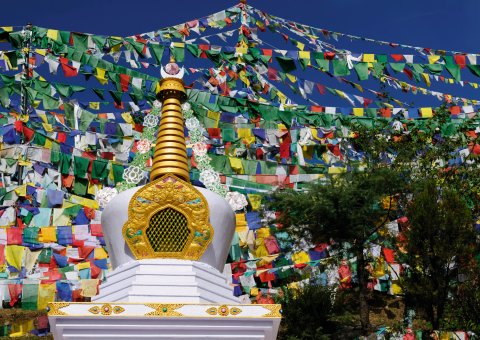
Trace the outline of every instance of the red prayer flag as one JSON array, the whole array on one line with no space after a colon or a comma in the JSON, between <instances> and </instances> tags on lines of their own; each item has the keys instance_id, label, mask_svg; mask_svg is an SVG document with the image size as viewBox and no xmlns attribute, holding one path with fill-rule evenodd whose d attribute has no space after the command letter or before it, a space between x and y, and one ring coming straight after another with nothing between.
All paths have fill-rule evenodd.
<instances>
[{"instance_id":1,"label":"red prayer flag","mask_svg":"<svg viewBox=\"0 0 480 340\"><path fill-rule=\"evenodd\" d=\"M70 65L61 63L61 66L65 77L73 77L78 75L78 70L74 67Z\"/></svg>"},{"instance_id":2,"label":"red prayer flag","mask_svg":"<svg viewBox=\"0 0 480 340\"><path fill-rule=\"evenodd\" d=\"M130 79L131 77L129 75L125 74L119 74L120 80L122 92L127 92L129 87Z\"/></svg>"},{"instance_id":3,"label":"red prayer flag","mask_svg":"<svg viewBox=\"0 0 480 340\"><path fill-rule=\"evenodd\" d=\"M402 61L404 58L404 56L400 54L391 54L391 57L397 62Z\"/></svg>"},{"instance_id":4,"label":"red prayer flag","mask_svg":"<svg viewBox=\"0 0 480 340\"><path fill-rule=\"evenodd\" d=\"M464 55L454 55L454 59L455 61L460 67L462 69L466 67L466 56Z\"/></svg>"}]
</instances>

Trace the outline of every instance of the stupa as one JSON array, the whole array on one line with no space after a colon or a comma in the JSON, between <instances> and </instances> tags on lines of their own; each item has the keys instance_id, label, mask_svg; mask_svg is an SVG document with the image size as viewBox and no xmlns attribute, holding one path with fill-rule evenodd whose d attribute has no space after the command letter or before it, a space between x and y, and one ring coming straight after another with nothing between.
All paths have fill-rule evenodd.
<instances>
[{"instance_id":1,"label":"stupa","mask_svg":"<svg viewBox=\"0 0 480 340\"><path fill-rule=\"evenodd\" d=\"M106 281L101 285L99 294L88 303L57 302L49 304L49 320L55 339L255 339L275 339L281 319L280 305L241 304L222 273L235 227L235 215L227 202L220 196L204 188L194 186L190 183L184 129L184 121L181 106L187 97L182 79L184 70L171 62L162 71L162 78L157 96L162 105L162 114L155 149L149 184L127 190L116 196L107 206L102 215L102 225L113 270L109 274Z\"/></svg>"}]
</instances>

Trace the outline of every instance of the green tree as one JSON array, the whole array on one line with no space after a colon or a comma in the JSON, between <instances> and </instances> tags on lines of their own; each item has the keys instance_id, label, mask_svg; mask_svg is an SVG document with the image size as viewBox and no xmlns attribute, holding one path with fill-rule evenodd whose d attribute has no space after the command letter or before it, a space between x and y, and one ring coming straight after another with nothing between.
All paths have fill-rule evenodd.
<instances>
[{"instance_id":1,"label":"green tree","mask_svg":"<svg viewBox=\"0 0 480 340\"><path fill-rule=\"evenodd\" d=\"M404 276L404 285L408 302L424 312L434 329L440 329L449 295L453 289L458 275L459 269L471 256L472 249L470 245L475 238L473 226L472 214L461 194L455 189L432 179L428 179L416 184L413 197L407 209L407 216L409 220L409 226L406 232L407 239L406 246L407 254L408 274Z\"/></svg>"},{"instance_id":2,"label":"green tree","mask_svg":"<svg viewBox=\"0 0 480 340\"><path fill-rule=\"evenodd\" d=\"M368 280L367 261L364 254L364 247L369 237L390 221L394 213L390 201L386 210L382 203L387 196L390 200L399 190L399 186L402 182L398 174L387 168L376 168L366 172L351 172L335 177L329 178L323 182L312 185L307 191L303 192L288 190L274 193L269 208L281 212L279 222L298 239L306 239L314 243L328 242L332 239L339 243L348 243L356 257L357 263L358 293L359 310L362 333L367 334L369 330L369 308L367 299L369 294L367 286Z\"/></svg>"}]
</instances>

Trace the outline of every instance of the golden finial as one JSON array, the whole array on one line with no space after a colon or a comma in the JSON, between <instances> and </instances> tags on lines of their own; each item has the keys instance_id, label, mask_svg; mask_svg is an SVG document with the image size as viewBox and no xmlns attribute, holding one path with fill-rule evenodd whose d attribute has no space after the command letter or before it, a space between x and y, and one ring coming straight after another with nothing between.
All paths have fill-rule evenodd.
<instances>
[{"instance_id":1,"label":"golden finial","mask_svg":"<svg viewBox=\"0 0 480 340\"><path fill-rule=\"evenodd\" d=\"M160 82L160 89L157 94L157 98L162 104L162 115L156 143L150 179L152 181L167 174L173 174L186 181L189 182L188 162L184 132L184 120L181 105L186 99L186 93L182 79L183 71L179 69L178 65L174 63L169 63L162 72L163 79Z\"/></svg>"}]
</instances>

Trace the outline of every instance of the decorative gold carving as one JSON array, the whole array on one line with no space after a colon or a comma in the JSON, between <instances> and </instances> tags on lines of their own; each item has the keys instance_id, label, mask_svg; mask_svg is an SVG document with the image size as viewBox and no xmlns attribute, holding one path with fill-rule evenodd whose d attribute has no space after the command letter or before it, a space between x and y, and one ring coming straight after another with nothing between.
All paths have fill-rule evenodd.
<instances>
[{"instance_id":1,"label":"decorative gold carving","mask_svg":"<svg viewBox=\"0 0 480 340\"><path fill-rule=\"evenodd\" d=\"M187 181L189 180L189 174L185 140L184 133L184 120L181 107L181 103L186 100L186 93L182 79L172 78L165 78L160 81L160 88L157 97L162 103L162 116L158 133L150 176L151 181L170 173L175 175Z\"/></svg>"},{"instance_id":2,"label":"decorative gold carving","mask_svg":"<svg viewBox=\"0 0 480 340\"><path fill-rule=\"evenodd\" d=\"M265 317L281 317L281 305L279 304L272 304L270 305L263 305L261 306L268 310L270 311L270 312L262 316Z\"/></svg>"},{"instance_id":3,"label":"decorative gold carving","mask_svg":"<svg viewBox=\"0 0 480 340\"><path fill-rule=\"evenodd\" d=\"M159 91L157 94L157 98L163 101L165 98L174 97L180 100L184 101L186 98L186 92L184 86L183 80L176 78L165 78L160 81L159 87Z\"/></svg>"},{"instance_id":4,"label":"decorative gold carving","mask_svg":"<svg viewBox=\"0 0 480 340\"><path fill-rule=\"evenodd\" d=\"M54 303L52 302L47 304L49 309L48 314L50 316L64 316L68 314L60 310L61 309L70 305L70 303L66 302L60 302Z\"/></svg>"},{"instance_id":5,"label":"decorative gold carving","mask_svg":"<svg viewBox=\"0 0 480 340\"><path fill-rule=\"evenodd\" d=\"M145 306L155 309L155 311L150 312L144 315L147 316L176 316L180 317L184 315L175 311L185 305L183 304L145 304Z\"/></svg>"},{"instance_id":6,"label":"decorative gold carving","mask_svg":"<svg viewBox=\"0 0 480 340\"><path fill-rule=\"evenodd\" d=\"M95 306L91 307L88 311L93 314L99 314L100 312L100 307L98 306Z\"/></svg>"},{"instance_id":7,"label":"decorative gold carving","mask_svg":"<svg viewBox=\"0 0 480 340\"><path fill-rule=\"evenodd\" d=\"M226 305L222 305L217 308L218 307L211 307L206 310L206 313L213 316L217 315L224 316L232 315L232 316L240 314L242 311L240 308L236 307L232 307L230 308Z\"/></svg>"},{"instance_id":8,"label":"decorative gold carving","mask_svg":"<svg viewBox=\"0 0 480 340\"><path fill-rule=\"evenodd\" d=\"M124 312L126 310L123 307L119 306L114 306L113 309L114 314L120 314Z\"/></svg>"},{"instance_id":9,"label":"decorative gold carving","mask_svg":"<svg viewBox=\"0 0 480 340\"><path fill-rule=\"evenodd\" d=\"M237 315L241 313L243 311L239 308L237 307L233 307L231 308L230 309L230 314L233 315Z\"/></svg>"},{"instance_id":10,"label":"decorative gold carving","mask_svg":"<svg viewBox=\"0 0 480 340\"><path fill-rule=\"evenodd\" d=\"M173 175L166 175L148 184L136 192L130 201L129 206L128 220L124 225L122 231L125 240L136 259L153 258L177 258L191 260L198 260L207 248L213 238L214 231L209 222L209 209L207 201L201 193L190 184Z\"/></svg>"},{"instance_id":11,"label":"decorative gold carving","mask_svg":"<svg viewBox=\"0 0 480 340\"><path fill-rule=\"evenodd\" d=\"M125 310L124 308L120 306L116 306L112 307L110 304L106 303L101 306L95 306L91 307L88 311L93 314L98 315L96 314L100 314L108 316L112 314L112 313L116 314L120 314L124 312Z\"/></svg>"}]
</instances>

